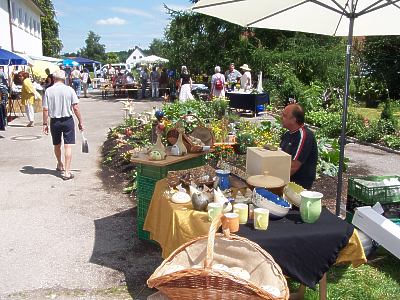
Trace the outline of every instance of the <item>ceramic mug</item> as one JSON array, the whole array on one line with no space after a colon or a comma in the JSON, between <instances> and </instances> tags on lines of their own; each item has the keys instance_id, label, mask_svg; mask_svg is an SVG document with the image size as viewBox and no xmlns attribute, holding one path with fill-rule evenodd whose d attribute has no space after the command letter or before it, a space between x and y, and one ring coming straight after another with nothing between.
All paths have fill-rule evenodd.
<instances>
[{"instance_id":1,"label":"ceramic mug","mask_svg":"<svg viewBox=\"0 0 400 300\"><path fill-rule=\"evenodd\" d=\"M264 208L258 208L254 209L254 228L258 230L267 230L269 222L269 210Z\"/></svg>"},{"instance_id":2,"label":"ceramic mug","mask_svg":"<svg viewBox=\"0 0 400 300\"><path fill-rule=\"evenodd\" d=\"M233 212L238 214L239 216L239 223L242 224L246 224L248 219L248 205L243 203L238 203L233 205Z\"/></svg>"},{"instance_id":3,"label":"ceramic mug","mask_svg":"<svg viewBox=\"0 0 400 300\"><path fill-rule=\"evenodd\" d=\"M222 214L223 206L223 204L222 203L218 203L212 202L207 205L208 219L211 223L213 220L213 219Z\"/></svg>"},{"instance_id":4,"label":"ceramic mug","mask_svg":"<svg viewBox=\"0 0 400 300\"><path fill-rule=\"evenodd\" d=\"M301 198L300 211L300 212L303 222L308 223L314 223L319 219L322 209L322 205L321 200L323 196L323 194L318 192L310 191L304 191L300 193Z\"/></svg>"},{"instance_id":5,"label":"ceramic mug","mask_svg":"<svg viewBox=\"0 0 400 300\"><path fill-rule=\"evenodd\" d=\"M222 218L222 228L223 230L230 229L228 230L232 233L239 231L239 214L235 213L225 213Z\"/></svg>"}]
</instances>

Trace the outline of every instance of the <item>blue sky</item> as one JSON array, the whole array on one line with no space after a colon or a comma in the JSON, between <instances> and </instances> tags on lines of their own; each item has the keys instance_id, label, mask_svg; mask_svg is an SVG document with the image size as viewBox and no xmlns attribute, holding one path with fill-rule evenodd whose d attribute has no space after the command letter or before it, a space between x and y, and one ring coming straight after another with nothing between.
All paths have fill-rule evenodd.
<instances>
[{"instance_id":1,"label":"blue sky","mask_svg":"<svg viewBox=\"0 0 400 300\"><path fill-rule=\"evenodd\" d=\"M53 4L56 11L57 17L60 27L60 37L64 46L61 53L68 52L75 52L85 45L85 40L90 30L91 30L101 37L100 42L106 46L106 52L113 51L127 50L136 46L146 49L151 41L155 38L162 38L164 29L169 22L169 15L166 14L163 5L164 2L168 7L178 10L186 9L190 7L191 3L187 0L121 0L117 1L103 0L53 0Z\"/></svg>"}]
</instances>

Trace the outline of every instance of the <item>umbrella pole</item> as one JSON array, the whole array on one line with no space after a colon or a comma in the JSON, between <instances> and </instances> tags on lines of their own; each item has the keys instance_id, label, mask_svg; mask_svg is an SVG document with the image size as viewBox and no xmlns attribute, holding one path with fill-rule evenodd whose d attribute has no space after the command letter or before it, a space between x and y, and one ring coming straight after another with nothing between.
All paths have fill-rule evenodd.
<instances>
[{"instance_id":1,"label":"umbrella pole","mask_svg":"<svg viewBox=\"0 0 400 300\"><path fill-rule=\"evenodd\" d=\"M348 103L350 80L350 74L351 54L353 34L354 22L354 16L349 17L349 29L348 40L346 50L346 63L345 67L346 71L345 80L345 88L343 104L342 123L341 133L340 140L340 154L339 159L338 180L337 184L336 207L336 215L340 215L341 198L342 192L343 180L344 158L344 154L346 139L346 129L347 115Z\"/></svg>"}]
</instances>

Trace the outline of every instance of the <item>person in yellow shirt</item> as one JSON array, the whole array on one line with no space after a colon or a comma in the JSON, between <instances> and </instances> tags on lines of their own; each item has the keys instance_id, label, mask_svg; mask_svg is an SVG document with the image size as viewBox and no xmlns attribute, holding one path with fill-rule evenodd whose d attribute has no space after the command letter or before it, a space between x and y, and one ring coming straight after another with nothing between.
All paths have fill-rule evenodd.
<instances>
[{"instance_id":1,"label":"person in yellow shirt","mask_svg":"<svg viewBox=\"0 0 400 300\"><path fill-rule=\"evenodd\" d=\"M18 73L18 76L22 83L21 97L22 103L25 107L25 111L29 122L26 127L33 127L34 125L34 109L33 105L35 100L35 96L37 92L33 86L31 79L29 77L29 73L22 71Z\"/></svg>"}]
</instances>

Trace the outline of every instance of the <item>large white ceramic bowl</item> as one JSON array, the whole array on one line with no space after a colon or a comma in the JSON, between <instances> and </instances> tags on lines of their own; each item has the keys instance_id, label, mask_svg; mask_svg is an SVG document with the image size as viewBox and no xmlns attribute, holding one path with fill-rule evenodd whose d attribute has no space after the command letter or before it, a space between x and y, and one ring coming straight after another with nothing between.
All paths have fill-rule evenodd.
<instances>
[{"instance_id":1,"label":"large white ceramic bowl","mask_svg":"<svg viewBox=\"0 0 400 300\"><path fill-rule=\"evenodd\" d=\"M265 208L269 210L269 215L271 219L280 219L286 216L292 206L289 202L265 189L266 188L254 188L252 200L253 204L259 207Z\"/></svg>"}]
</instances>

